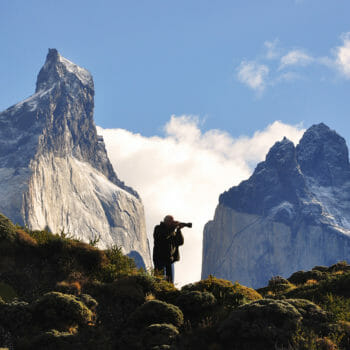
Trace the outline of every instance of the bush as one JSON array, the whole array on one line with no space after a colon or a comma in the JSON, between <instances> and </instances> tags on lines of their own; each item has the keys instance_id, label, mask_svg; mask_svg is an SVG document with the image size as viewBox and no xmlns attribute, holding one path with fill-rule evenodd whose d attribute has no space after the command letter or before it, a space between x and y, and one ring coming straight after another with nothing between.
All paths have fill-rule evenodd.
<instances>
[{"instance_id":1,"label":"bush","mask_svg":"<svg viewBox=\"0 0 350 350\"><path fill-rule=\"evenodd\" d=\"M301 315L303 317L302 322L304 326L309 327L316 329L321 328L322 324L326 323L330 321L330 315L320 307L312 302L308 300L302 299L285 299L284 301L294 306Z\"/></svg>"},{"instance_id":2,"label":"bush","mask_svg":"<svg viewBox=\"0 0 350 350\"><path fill-rule=\"evenodd\" d=\"M29 325L31 324L32 316L28 303L19 301L15 299L13 302L5 304L6 303L0 304L0 324L9 329L11 332L16 333L21 331Z\"/></svg>"},{"instance_id":3,"label":"bush","mask_svg":"<svg viewBox=\"0 0 350 350\"><path fill-rule=\"evenodd\" d=\"M9 285L5 283L1 282L0 283L0 296L5 302L9 302L16 298L17 296L17 294L15 290Z\"/></svg>"},{"instance_id":4,"label":"bush","mask_svg":"<svg viewBox=\"0 0 350 350\"><path fill-rule=\"evenodd\" d=\"M333 321L350 321L350 299L342 297L343 296L332 295L334 294L330 293L325 296L325 297L322 302L322 307L326 310L332 315Z\"/></svg>"},{"instance_id":5,"label":"bush","mask_svg":"<svg viewBox=\"0 0 350 350\"><path fill-rule=\"evenodd\" d=\"M7 218L7 217L0 213L0 242L5 240L10 242L14 242L16 238L15 226L13 224L10 219Z\"/></svg>"},{"instance_id":6,"label":"bush","mask_svg":"<svg viewBox=\"0 0 350 350\"><path fill-rule=\"evenodd\" d=\"M179 333L176 327L171 324L152 324L144 329L142 336L142 343L146 349L150 349L156 346L167 345L171 345Z\"/></svg>"},{"instance_id":7,"label":"bush","mask_svg":"<svg viewBox=\"0 0 350 350\"><path fill-rule=\"evenodd\" d=\"M135 328L136 327L139 329L152 324L159 323L165 323L174 325L176 327L180 327L183 323L183 315L181 311L177 306L170 304L157 300L152 300L146 302L135 310L131 315L128 321L128 325Z\"/></svg>"},{"instance_id":8,"label":"bush","mask_svg":"<svg viewBox=\"0 0 350 350\"><path fill-rule=\"evenodd\" d=\"M339 272L337 271L349 272L350 270L350 265L345 261L341 261L329 267L328 270L330 272Z\"/></svg>"},{"instance_id":9,"label":"bush","mask_svg":"<svg viewBox=\"0 0 350 350\"><path fill-rule=\"evenodd\" d=\"M221 339L226 345L236 341L240 342L248 340L255 340L257 343L261 341L267 344L273 345L277 343L285 345L289 343L299 324L302 318L301 314L297 310L296 308L286 301L267 299L262 299L239 307L231 312L230 316L222 322L218 330Z\"/></svg>"},{"instance_id":10,"label":"bush","mask_svg":"<svg viewBox=\"0 0 350 350\"><path fill-rule=\"evenodd\" d=\"M183 312L186 319L190 320L192 325L196 324L204 318L212 315L214 307L216 306L216 299L213 294L208 292L192 291L183 291L180 295L175 301L175 305L179 306Z\"/></svg>"},{"instance_id":11,"label":"bush","mask_svg":"<svg viewBox=\"0 0 350 350\"><path fill-rule=\"evenodd\" d=\"M67 282L69 281L61 281L56 284L56 291L66 294L72 294L76 296L78 296L81 292L81 286L79 282L77 281Z\"/></svg>"},{"instance_id":12,"label":"bush","mask_svg":"<svg viewBox=\"0 0 350 350\"><path fill-rule=\"evenodd\" d=\"M105 253L97 248L90 245L82 242L71 241L67 248L69 255L74 257L79 265L88 273L94 272L101 269L107 262L107 258Z\"/></svg>"},{"instance_id":13,"label":"bush","mask_svg":"<svg viewBox=\"0 0 350 350\"><path fill-rule=\"evenodd\" d=\"M309 280L314 280L319 281L326 278L327 273L319 271L320 270L312 270L307 272L303 271L298 271L292 274L288 279L288 281L294 284L298 285L306 283Z\"/></svg>"},{"instance_id":14,"label":"bush","mask_svg":"<svg viewBox=\"0 0 350 350\"><path fill-rule=\"evenodd\" d=\"M60 330L67 330L71 327L87 324L92 321L93 317L92 311L73 295L64 294L59 292L49 292L40 297L33 305L33 314L36 321L40 328L45 329L56 328Z\"/></svg>"},{"instance_id":15,"label":"bush","mask_svg":"<svg viewBox=\"0 0 350 350\"><path fill-rule=\"evenodd\" d=\"M18 228L16 230L16 234L17 242L22 245L24 246L28 246L33 247L38 245L37 241L29 234L22 229Z\"/></svg>"},{"instance_id":16,"label":"bush","mask_svg":"<svg viewBox=\"0 0 350 350\"><path fill-rule=\"evenodd\" d=\"M279 293L284 292L289 289L293 288L293 284L292 284L286 279L280 276L275 276L270 279L268 283L268 289L272 291L274 293Z\"/></svg>"},{"instance_id":17,"label":"bush","mask_svg":"<svg viewBox=\"0 0 350 350\"><path fill-rule=\"evenodd\" d=\"M333 343L333 341L326 337L322 338L317 339L316 344L318 350L336 350L338 349L337 345Z\"/></svg>"},{"instance_id":18,"label":"bush","mask_svg":"<svg viewBox=\"0 0 350 350\"><path fill-rule=\"evenodd\" d=\"M79 298L90 310L95 311L97 311L96 310L98 306L98 302L91 296L87 294L81 294Z\"/></svg>"},{"instance_id":19,"label":"bush","mask_svg":"<svg viewBox=\"0 0 350 350\"><path fill-rule=\"evenodd\" d=\"M99 279L103 282L109 283L114 281L118 276L123 275L127 275L136 272L136 266L134 260L123 254L121 247L114 246L105 251L106 261L100 272Z\"/></svg>"},{"instance_id":20,"label":"bush","mask_svg":"<svg viewBox=\"0 0 350 350\"><path fill-rule=\"evenodd\" d=\"M196 283L187 285L182 288L182 291L195 291L208 292L212 293L215 297L218 303L226 307L230 308L234 308L245 303L252 301L258 300L263 297L257 292L254 289L242 286L237 282L233 284L229 281L209 276L208 278L200 281Z\"/></svg>"}]
</instances>

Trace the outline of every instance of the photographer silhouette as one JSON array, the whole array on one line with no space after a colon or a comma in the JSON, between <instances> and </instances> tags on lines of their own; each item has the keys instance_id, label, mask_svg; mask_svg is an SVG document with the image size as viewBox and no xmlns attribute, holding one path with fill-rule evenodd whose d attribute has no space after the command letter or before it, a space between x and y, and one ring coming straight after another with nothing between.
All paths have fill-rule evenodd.
<instances>
[{"instance_id":1,"label":"photographer silhouette","mask_svg":"<svg viewBox=\"0 0 350 350\"><path fill-rule=\"evenodd\" d=\"M154 228L154 238L153 259L155 271L162 275L166 274L166 279L173 284L174 278L173 267L173 263L180 260L179 249L178 247L184 244L184 238L181 231L181 228L186 227L192 227L192 223L182 223L174 220L173 216L167 215L161 223Z\"/></svg>"}]
</instances>

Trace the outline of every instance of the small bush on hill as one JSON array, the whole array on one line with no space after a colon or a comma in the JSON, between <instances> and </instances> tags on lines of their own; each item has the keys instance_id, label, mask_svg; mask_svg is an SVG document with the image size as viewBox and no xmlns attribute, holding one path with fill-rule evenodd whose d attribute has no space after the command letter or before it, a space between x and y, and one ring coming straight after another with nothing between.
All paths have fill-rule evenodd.
<instances>
[{"instance_id":1,"label":"small bush on hill","mask_svg":"<svg viewBox=\"0 0 350 350\"><path fill-rule=\"evenodd\" d=\"M90 309L73 295L64 294L59 292L49 292L38 299L32 306L33 316L38 326L43 329L49 329L54 328L61 330L67 330L72 327L87 324L93 320L93 315Z\"/></svg>"},{"instance_id":2,"label":"small bush on hill","mask_svg":"<svg viewBox=\"0 0 350 350\"><path fill-rule=\"evenodd\" d=\"M333 295L332 293L328 293L323 299L321 303L322 307L326 310L332 315L333 321L337 322L338 321L345 321L350 322L350 299L341 296Z\"/></svg>"},{"instance_id":3,"label":"small bush on hill","mask_svg":"<svg viewBox=\"0 0 350 350\"><path fill-rule=\"evenodd\" d=\"M317 330L322 327L322 325L330 321L331 318L329 314L320 307L312 302L308 300L302 299L284 299L284 301L294 306L301 315L303 317L302 321L303 325L314 330Z\"/></svg>"},{"instance_id":4,"label":"small bush on hill","mask_svg":"<svg viewBox=\"0 0 350 350\"><path fill-rule=\"evenodd\" d=\"M192 326L197 324L205 318L212 317L214 309L217 303L216 299L213 294L208 292L192 291L183 291L176 300L175 303L182 311L184 315L185 319L190 321Z\"/></svg>"},{"instance_id":5,"label":"small bush on hill","mask_svg":"<svg viewBox=\"0 0 350 350\"><path fill-rule=\"evenodd\" d=\"M16 236L15 227L9 219L5 216L0 213L0 253L7 253L14 250L14 243L16 239Z\"/></svg>"},{"instance_id":6,"label":"small bush on hill","mask_svg":"<svg viewBox=\"0 0 350 350\"><path fill-rule=\"evenodd\" d=\"M26 329L31 323L32 318L32 314L28 303L16 300L9 303L4 303L0 304L0 324L5 327L9 330L14 333L20 333Z\"/></svg>"},{"instance_id":7,"label":"small bush on hill","mask_svg":"<svg viewBox=\"0 0 350 350\"><path fill-rule=\"evenodd\" d=\"M128 326L139 329L152 324L159 323L166 323L174 325L176 327L180 327L183 323L183 314L177 306L170 304L157 300L152 300L146 302L138 308L130 316L128 322Z\"/></svg>"},{"instance_id":8,"label":"small bush on hill","mask_svg":"<svg viewBox=\"0 0 350 350\"><path fill-rule=\"evenodd\" d=\"M287 302L281 300L263 299L239 307L231 312L230 316L224 320L218 330L221 339L225 345L242 342L246 340L254 341L258 344L261 342L266 345L274 346L278 344L286 346L289 344L302 318L301 314L297 310L294 306Z\"/></svg>"},{"instance_id":9,"label":"small bush on hill","mask_svg":"<svg viewBox=\"0 0 350 350\"><path fill-rule=\"evenodd\" d=\"M135 273L136 267L134 260L123 254L121 247L114 246L105 251L105 253L108 261L103 267L100 273L99 278L102 282L107 282L105 283L113 282L118 276L123 274L127 275L131 273Z\"/></svg>"},{"instance_id":10,"label":"small bush on hill","mask_svg":"<svg viewBox=\"0 0 350 350\"><path fill-rule=\"evenodd\" d=\"M309 280L314 280L319 281L325 278L326 274L327 273L323 272L317 270L314 270L310 271L298 271L292 274L288 279L288 281L294 284L299 285L306 283Z\"/></svg>"},{"instance_id":11,"label":"small bush on hill","mask_svg":"<svg viewBox=\"0 0 350 350\"><path fill-rule=\"evenodd\" d=\"M38 245L38 243L32 236L22 229L18 228L16 228L16 238L18 243L25 246L29 246L33 247Z\"/></svg>"},{"instance_id":12,"label":"small bush on hill","mask_svg":"<svg viewBox=\"0 0 350 350\"><path fill-rule=\"evenodd\" d=\"M5 283L1 282L0 283L0 296L5 302L9 302L16 298L17 296L17 294L15 290L9 285Z\"/></svg>"},{"instance_id":13,"label":"small bush on hill","mask_svg":"<svg viewBox=\"0 0 350 350\"><path fill-rule=\"evenodd\" d=\"M247 302L252 301L258 300L263 297L257 292L254 289L242 286L237 282L233 284L229 281L209 276L208 278L195 283L187 285L182 288L182 291L195 291L208 292L212 293L215 297L218 303L226 307L230 308L234 308Z\"/></svg>"},{"instance_id":14,"label":"small bush on hill","mask_svg":"<svg viewBox=\"0 0 350 350\"><path fill-rule=\"evenodd\" d=\"M71 281L73 282L65 281L61 281L56 284L56 291L66 294L72 294L76 296L80 295L81 291L81 283L80 285L79 281Z\"/></svg>"},{"instance_id":15,"label":"small bush on hill","mask_svg":"<svg viewBox=\"0 0 350 350\"><path fill-rule=\"evenodd\" d=\"M179 335L179 332L175 326L171 324L153 324L149 326L144 329L141 336L143 345L145 349L153 349L155 346L170 345L174 342L175 338Z\"/></svg>"},{"instance_id":16,"label":"small bush on hill","mask_svg":"<svg viewBox=\"0 0 350 350\"><path fill-rule=\"evenodd\" d=\"M270 279L268 283L268 289L272 291L272 292L276 294L287 291L288 290L294 287L288 280L280 276L275 276Z\"/></svg>"}]
</instances>

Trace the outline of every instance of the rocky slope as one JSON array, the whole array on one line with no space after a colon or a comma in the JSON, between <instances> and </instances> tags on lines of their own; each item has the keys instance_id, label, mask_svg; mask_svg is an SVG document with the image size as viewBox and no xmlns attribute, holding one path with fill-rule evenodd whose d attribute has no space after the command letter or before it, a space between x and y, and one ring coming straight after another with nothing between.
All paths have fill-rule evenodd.
<instances>
[{"instance_id":1,"label":"rocky slope","mask_svg":"<svg viewBox=\"0 0 350 350\"><path fill-rule=\"evenodd\" d=\"M54 49L50 49L45 63L39 73L34 95L0 113L0 194L2 199L0 203L0 211L17 223L36 229L48 228L53 232L65 231L85 241L101 236L99 247L105 247L116 244L122 246L125 252L140 255L145 265L150 266L150 255L146 232L143 205L137 193L118 179L108 158L102 136L97 135L96 129L93 119L94 97L94 86L92 77L88 71L76 65L63 57Z\"/></svg>"},{"instance_id":2,"label":"rocky slope","mask_svg":"<svg viewBox=\"0 0 350 350\"><path fill-rule=\"evenodd\" d=\"M340 260L350 260L350 169L347 146L344 139L322 123L313 126L306 131L296 148L292 142L285 138L270 149L265 161L258 164L252 176L238 186L232 188L220 196L214 219L206 224L204 231L202 277L212 274L256 288L265 285L270 278L277 275L288 276L294 271L311 268L316 265L330 265Z\"/></svg>"}]
</instances>

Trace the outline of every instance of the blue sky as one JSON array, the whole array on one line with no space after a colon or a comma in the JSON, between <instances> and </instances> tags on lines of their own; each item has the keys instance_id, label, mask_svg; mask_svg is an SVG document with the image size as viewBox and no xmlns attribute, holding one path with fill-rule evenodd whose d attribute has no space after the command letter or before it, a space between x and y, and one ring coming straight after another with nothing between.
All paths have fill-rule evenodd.
<instances>
[{"instance_id":1,"label":"blue sky","mask_svg":"<svg viewBox=\"0 0 350 350\"><path fill-rule=\"evenodd\" d=\"M193 228L186 231L185 244L181 249L182 258L176 268L175 281L180 285L198 280L200 276L203 226L213 217L219 194L249 177L257 162L263 160L269 148L285 135L297 143L305 128L323 121L350 142L350 0L221 0L180 0L176 1L158 0L133 1L103 0L0 0L0 111L34 93L36 77L45 60L48 48L57 48L62 55L91 72L95 83L95 121L104 137L109 156L119 177L139 192L145 206L147 231L151 240L153 227L168 213L185 222L193 221Z\"/></svg>"},{"instance_id":2,"label":"blue sky","mask_svg":"<svg viewBox=\"0 0 350 350\"><path fill-rule=\"evenodd\" d=\"M350 76L343 73L333 64L320 63L319 58L335 59L334 49L345 44L341 36L350 31L350 2L346 0L324 0L184 1L149 0L145 1L33 0L1 0L0 5L0 45L1 49L0 82L1 93L0 111L33 93L37 73L44 62L48 48L57 48L62 55L87 69L93 74L96 91L96 124L106 128L119 127L149 136L162 133L162 128L172 115L196 115L200 117L202 130L218 129L225 130L233 136L251 135L276 120L292 124L302 123L307 127L322 120L347 138L350 132L349 109ZM251 88L239 78L239 71L244 65L255 72L263 65L264 83L259 87ZM281 58L294 50L301 52L314 59L307 62L292 64L281 69ZM267 44L274 45L276 57L268 59Z\"/></svg>"}]
</instances>

